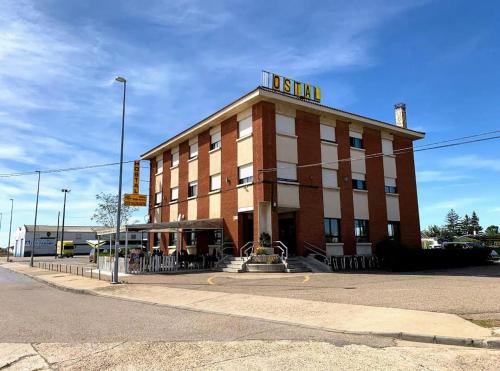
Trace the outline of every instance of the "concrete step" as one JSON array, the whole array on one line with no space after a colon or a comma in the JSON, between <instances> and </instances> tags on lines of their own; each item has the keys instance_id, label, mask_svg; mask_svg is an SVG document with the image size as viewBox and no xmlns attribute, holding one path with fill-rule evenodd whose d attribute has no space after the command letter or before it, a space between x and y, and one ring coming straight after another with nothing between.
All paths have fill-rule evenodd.
<instances>
[{"instance_id":1,"label":"concrete step","mask_svg":"<svg viewBox=\"0 0 500 371\"><path fill-rule=\"evenodd\" d=\"M230 262L232 263L224 263L219 265L219 267L224 268L236 268L241 269L243 265L241 262L239 263L234 262L236 263Z\"/></svg>"},{"instance_id":2,"label":"concrete step","mask_svg":"<svg viewBox=\"0 0 500 371\"><path fill-rule=\"evenodd\" d=\"M214 270L221 272L239 273L242 273L243 271L242 269L225 267L219 267L221 268L217 268Z\"/></svg>"}]
</instances>

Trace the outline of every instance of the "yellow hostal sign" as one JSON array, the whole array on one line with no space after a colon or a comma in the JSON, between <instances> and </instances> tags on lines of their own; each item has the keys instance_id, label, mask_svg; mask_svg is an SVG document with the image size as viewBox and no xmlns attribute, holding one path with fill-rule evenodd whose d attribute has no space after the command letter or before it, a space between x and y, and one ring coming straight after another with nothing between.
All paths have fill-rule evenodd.
<instances>
[{"instance_id":1,"label":"yellow hostal sign","mask_svg":"<svg viewBox=\"0 0 500 371\"><path fill-rule=\"evenodd\" d=\"M124 204L127 206L147 206L147 197L146 195L138 194L124 194Z\"/></svg>"}]
</instances>

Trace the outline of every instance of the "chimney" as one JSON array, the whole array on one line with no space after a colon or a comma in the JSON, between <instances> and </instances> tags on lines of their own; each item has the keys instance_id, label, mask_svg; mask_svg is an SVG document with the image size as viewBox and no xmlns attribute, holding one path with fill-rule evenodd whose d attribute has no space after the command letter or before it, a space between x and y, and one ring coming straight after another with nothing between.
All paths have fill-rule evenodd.
<instances>
[{"instance_id":1,"label":"chimney","mask_svg":"<svg viewBox=\"0 0 500 371\"><path fill-rule=\"evenodd\" d=\"M396 126L404 128L407 128L406 109L406 105L403 103L399 103L394 106L395 110L395 116Z\"/></svg>"}]
</instances>

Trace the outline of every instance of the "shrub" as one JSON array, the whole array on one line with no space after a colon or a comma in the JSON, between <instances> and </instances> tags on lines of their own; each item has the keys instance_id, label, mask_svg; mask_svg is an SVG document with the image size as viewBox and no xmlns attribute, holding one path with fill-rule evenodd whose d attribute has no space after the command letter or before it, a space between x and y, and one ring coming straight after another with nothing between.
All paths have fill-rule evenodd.
<instances>
[{"instance_id":1,"label":"shrub","mask_svg":"<svg viewBox=\"0 0 500 371\"><path fill-rule=\"evenodd\" d=\"M477 247L465 249L432 249L410 248L394 241L386 240L378 243L376 247L376 255L381 259L383 268L393 271L405 271L446 268L461 267L471 265L480 265L486 262L492 250L484 247Z\"/></svg>"},{"instance_id":2,"label":"shrub","mask_svg":"<svg viewBox=\"0 0 500 371\"><path fill-rule=\"evenodd\" d=\"M266 255L267 251L265 247L260 246L255 249L255 254L258 255Z\"/></svg>"}]
</instances>

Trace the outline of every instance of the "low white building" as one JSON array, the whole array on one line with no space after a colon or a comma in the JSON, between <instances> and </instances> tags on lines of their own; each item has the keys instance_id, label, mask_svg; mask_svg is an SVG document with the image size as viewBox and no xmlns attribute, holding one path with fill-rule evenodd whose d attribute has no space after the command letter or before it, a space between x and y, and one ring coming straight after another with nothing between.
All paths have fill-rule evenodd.
<instances>
[{"instance_id":1,"label":"low white building","mask_svg":"<svg viewBox=\"0 0 500 371\"><path fill-rule=\"evenodd\" d=\"M97 231L102 230L104 227L96 226L65 226L64 231L64 240L68 241L73 241L75 246L75 254L89 254L91 249L86 240L97 240ZM58 232L57 226L41 225L37 225L36 237L34 255L56 255L56 238L61 239L61 225ZM15 233L14 256L19 257L30 256L33 243L33 225L24 225L17 228Z\"/></svg>"}]
</instances>

